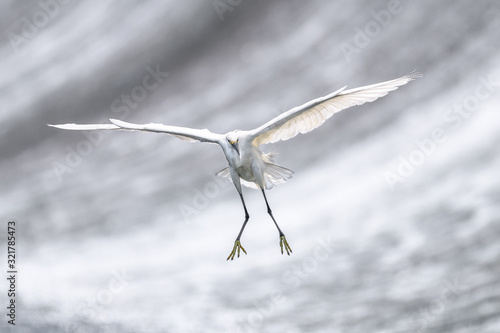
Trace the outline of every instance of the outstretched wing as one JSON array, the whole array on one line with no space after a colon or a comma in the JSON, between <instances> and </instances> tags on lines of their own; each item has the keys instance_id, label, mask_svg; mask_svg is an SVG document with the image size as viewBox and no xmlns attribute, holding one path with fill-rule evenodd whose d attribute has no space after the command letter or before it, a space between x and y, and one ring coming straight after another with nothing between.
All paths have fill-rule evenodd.
<instances>
[{"instance_id":1,"label":"outstretched wing","mask_svg":"<svg viewBox=\"0 0 500 333\"><path fill-rule=\"evenodd\" d=\"M254 138L253 142L257 145L276 142L280 140L287 140L294 137L300 133L306 133L318 127L334 114L344 109L357 105L361 105L367 102L371 102L386 95L391 91L396 89L400 86L422 76L418 72L413 72L400 78L367 86L346 90L344 87L326 96L315 99L308 102L283 113L260 127L248 132Z\"/></svg>"},{"instance_id":2,"label":"outstretched wing","mask_svg":"<svg viewBox=\"0 0 500 333\"><path fill-rule=\"evenodd\" d=\"M47 124L48 126L67 130L112 130L119 129L121 128L113 124L79 124L69 123L67 124L63 124L55 125Z\"/></svg>"},{"instance_id":3,"label":"outstretched wing","mask_svg":"<svg viewBox=\"0 0 500 333\"><path fill-rule=\"evenodd\" d=\"M151 123L149 124L134 124L114 119L110 119L112 124L73 124L47 125L58 128L69 130L128 130L135 131L135 130L160 133L166 133L186 141L193 142L197 141L201 142L218 143L223 137L223 135L213 133L206 129L194 129L183 127L171 126L160 124Z\"/></svg>"}]
</instances>

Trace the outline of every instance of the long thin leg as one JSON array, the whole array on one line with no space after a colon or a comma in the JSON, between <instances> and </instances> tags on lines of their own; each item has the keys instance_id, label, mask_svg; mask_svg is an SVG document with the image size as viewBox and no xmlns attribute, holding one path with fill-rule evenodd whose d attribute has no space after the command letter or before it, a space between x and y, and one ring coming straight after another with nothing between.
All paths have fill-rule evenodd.
<instances>
[{"instance_id":1,"label":"long thin leg","mask_svg":"<svg viewBox=\"0 0 500 333\"><path fill-rule=\"evenodd\" d=\"M283 253L283 245L288 255L293 252L290 247L283 232L282 231L279 227L272 213L272 211L268 203L268 201L264 191L262 188L262 192L266 203L268 213L271 217L279 232L280 238L280 245L282 255Z\"/></svg>"},{"instance_id":2,"label":"long thin leg","mask_svg":"<svg viewBox=\"0 0 500 333\"><path fill-rule=\"evenodd\" d=\"M244 201L243 195L240 192L240 197L242 202L245 214L245 219L241 229L236 239L236 240L240 240L242 234L247 223L249 218L249 214L247 210L246 205Z\"/></svg>"},{"instance_id":3,"label":"long thin leg","mask_svg":"<svg viewBox=\"0 0 500 333\"><path fill-rule=\"evenodd\" d=\"M240 249L246 254L247 254L245 250L242 246L240 240L241 237L247 223L249 219L249 216L243 196L240 192L238 192L240 196L243 206L245 213L245 219L242 226L240 231L235 241L235 243L232 251L228 257L227 260L231 259L232 261L237 252L239 258L240 254Z\"/></svg>"}]
</instances>

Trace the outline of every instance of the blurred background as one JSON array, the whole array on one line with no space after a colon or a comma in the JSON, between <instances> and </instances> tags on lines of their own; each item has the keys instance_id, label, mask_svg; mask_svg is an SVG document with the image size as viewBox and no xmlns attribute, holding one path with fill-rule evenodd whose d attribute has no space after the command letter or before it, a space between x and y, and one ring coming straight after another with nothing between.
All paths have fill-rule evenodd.
<instances>
[{"instance_id":1,"label":"blurred background","mask_svg":"<svg viewBox=\"0 0 500 333\"><path fill-rule=\"evenodd\" d=\"M7 283L1 278L1 332L500 332L500 177L500 3L492 0L354 1L245 0L175 1L79 1L45 0L24 2L5 0L0 3L0 107L0 161L1 239L3 276L7 275L7 221L15 220L17 237L17 315L15 329L7 323ZM339 113L314 132L262 148L279 154L276 162L296 172L293 179L267 193L272 209L294 252L291 256L281 256L278 236L259 191L243 190L251 217L241 241L249 254L226 262L245 214L233 185L213 175L228 164L217 145L190 144L166 135L130 132L68 132L45 126L62 123L105 123L109 117L140 123L154 122L214 130L220 134L235 129L252 129L293 107L347 85L352 88L400 77L416 69L425 76L377 101Z\"/></svg>"}]
</instances>

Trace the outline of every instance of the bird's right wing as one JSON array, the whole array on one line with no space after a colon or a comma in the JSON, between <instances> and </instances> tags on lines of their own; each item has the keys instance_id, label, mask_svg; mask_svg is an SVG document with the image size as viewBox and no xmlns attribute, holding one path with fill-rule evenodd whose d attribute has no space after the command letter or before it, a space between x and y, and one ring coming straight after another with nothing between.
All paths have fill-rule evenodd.
<instances>
[{"instance_id":1,"label":"bird's right wing","mask_svg":"<svg viewBox=\"0 0 500 333\"><path fill-rule=\"evenodd\" d=\"M134 130L161 133L166 133L188 142L199 142L218 143L223 139L223 135L219 134L213 133L206 129L196 129L152 123L148 124L136 124L114 119L109 119L113 124L74 124L48 125L49 126L69 130L127 130L136 131Z\"/></svg>"},{"instance_id":2,"label":"bird's right wing","mask_svg":"<svg viewBox=\"0 0 500 333\"><path fill-rule=\"evenodd\" d=\"M249 135L257 146L263 144L276 142L280 140L287 140L294 137L300 133L306 133L320 126L335 113L355 105L361 105L367 102L371 102L385 95L403 85L417 78L421 77L421 74L414 72L396 79L348 90L344 87L326 96L315 99L281 114L263 125L253 130L249 131Z\"/></svg>"}]
</instances>

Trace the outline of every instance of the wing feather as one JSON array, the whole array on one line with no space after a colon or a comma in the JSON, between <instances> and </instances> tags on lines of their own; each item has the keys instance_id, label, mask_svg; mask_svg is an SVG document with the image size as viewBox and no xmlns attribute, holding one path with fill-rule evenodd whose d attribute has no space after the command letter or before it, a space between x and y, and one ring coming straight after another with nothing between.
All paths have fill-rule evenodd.
<instances>
[{"instance_id":1,"label":"wing feather","mask_svg":"<svg viewBox=\"0 0 500 333\"><path fill-rule=\"evenodd\" d=\"M117 130L121 128L113 124L81 124L67 123L69 124L64 124L54 125L48 124L48 126L67 130Z\"/></svg>"},{"instance_id":2,"label":"wing feather","mask_svg":"<svg viewBox=\"0 0 500 333\"><path fill-rule=\"evenodd\" d=\"M171 126L160 124L151 123L149 124L134 124L114 119L110 119L112 124L75 124L47 125L49 126L69 130L119 130L144 131L160 133L166 133L188 142L201 142L218 143L223 136L219 134L213 133L206 129L194 129L183 127Z\"/></svg>"},{"instance_id":3,"label":"wing feather","mask_svg":"<svg viewBox=\"0 0 500 333\"><path fill-rule=\"evenodd\" d=\"M326 96L312 100L300 106L294 108L282 114L256 129L249 132L253 139L254 144L258 145L276 142L280 140L287 140L295 136L300 133L304 134L320 126L329 118L334 114L344 109L357 105L361 105L367 102L371 102L386 95L400 86L422 76L418 72L413 72L400 78L375 84L352 89L348 90L344 87Z\"/></svg>"},{"instance_id":4,"label":"wing feather","mask_svg":"<svg viewBox=\"0 0 500 333\"><path fill-rule=\"evenodd\" d=\"M136 130L159 133L166 133L185 141L191 142L195 142L197 141L201 142L218 143L224 136L220 134L213 133L207 129L193 129L184 127L172 126L154 123L146 124L135 124L126 122L119 120L113 119L109 119L113 124L118 126L123 129L132 130Z\"/></svg>"}]
</instances>

